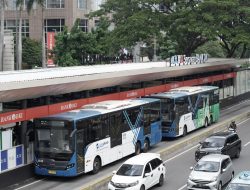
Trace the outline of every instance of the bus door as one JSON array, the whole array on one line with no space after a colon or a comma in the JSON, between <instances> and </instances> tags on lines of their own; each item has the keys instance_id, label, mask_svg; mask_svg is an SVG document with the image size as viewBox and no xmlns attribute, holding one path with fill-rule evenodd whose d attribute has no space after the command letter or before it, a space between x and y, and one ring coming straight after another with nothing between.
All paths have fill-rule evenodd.
<instances>
[{"instance_id":1,"label":"bus door","mask_svg":"<svg viewBox=\"0 0 250 190\"><path fill-rule=\"evenodd\" d=\"M144 125L144 136L150 134L151 134L150 115L151 115L150 111L151 112L149 104L148 106L147 104L144 108L144 121L143 119Z\"/></svg>"},{"instance_id":2,"label":"bus door","mask_svg":"<svg viewBox=\"0 0 250 190\"><path fill-rule=\"evenodd\" d=\"M85 134L83 128L82 130L78 130L76 134L76 155L77 169L77 173L80 173L84 171L84 136L86 133Z\"/></svg>"},{"instance_id":3,"label":"bus door","mask_svg":"<svg viewBox=\"0 0 250 190\"><path fill-rule=\"evenodd\" d=\"M121 112L117 113L114 113L110 115L110 132L111 144L111 148L113 148L114 147L122 144L122 116Z\"/></svg>"},{"instance_id":4,"label":"bus door","mask_svg":"<svg viewBox=\"0 0 250 190\"><path fill-rule=\"evenodd\" d=\"M209 119L210 118L209 113L210 113L209 108L209 95L202 95L203 103L203 112L204 116L203 114L204 121L203 119L204 122L206 117Z\"/></svg>"}]
</instances>

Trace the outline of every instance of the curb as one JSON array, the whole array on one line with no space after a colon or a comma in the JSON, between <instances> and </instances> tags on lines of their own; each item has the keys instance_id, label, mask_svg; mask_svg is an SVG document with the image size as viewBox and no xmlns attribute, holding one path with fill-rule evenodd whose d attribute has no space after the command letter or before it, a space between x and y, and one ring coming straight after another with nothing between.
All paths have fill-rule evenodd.
<instances>
[{"instance_id":1,"label":"curb","mask_svg":"<svg viewBox=\"0 0 250 190\"><path fill-rule=\"evenodd\" d=\"M191 145L202 140L208 136L216 132L221 131L227 129L227 127L231 122L233 120L237 123L238 123L245 120L245 119L250 118L250 112L246 112L231 118L218 123L216 123L206 129L195 135L190 136L190 137L172 145L162 149L161 150L156 153L158 153L162 156L173 153L177 150L184 147L188 145ZM112 176L113 175L110 175L103 177L87 184L82 187L80 187L80 190L106 190L107 188L107 184L110 180Z\"/></svg>"}]
</instances>

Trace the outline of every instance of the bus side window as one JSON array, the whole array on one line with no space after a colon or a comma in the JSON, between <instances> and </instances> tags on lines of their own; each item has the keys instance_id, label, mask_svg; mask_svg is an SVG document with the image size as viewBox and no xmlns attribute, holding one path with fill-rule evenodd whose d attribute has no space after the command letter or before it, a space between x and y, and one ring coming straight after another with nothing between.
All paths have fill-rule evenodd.
<instances>
[{"instance_id":1,"label":"bus side window","mask_svg":"<svg viewBox=\"0 0 250 190\"><path fill-rule=\"evenodd\" d=\"M152 122L160 121L160 102L155 102L150 105L151 107L151 114L150 118L152 124Z\"/></svg>"}]
</instances>

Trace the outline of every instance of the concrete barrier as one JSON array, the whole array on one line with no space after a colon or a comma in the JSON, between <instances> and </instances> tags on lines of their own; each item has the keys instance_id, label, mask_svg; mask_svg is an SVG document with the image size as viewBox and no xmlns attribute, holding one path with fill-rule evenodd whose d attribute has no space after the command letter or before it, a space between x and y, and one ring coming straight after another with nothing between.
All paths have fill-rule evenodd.
<instances>
[{"instance_id":1,"label":"concrete barrier","mask_svg":"<svg viewBox=\"0 0 250 190\"><path fill-rule=\"evenodd\" d=\"M161 156L168 155L173 153L180 149L189 145L193 145L201 141L207 137L208 136L216 132L225 130L233 119L236 123L237 123L241 122L245 120L250 117L250 112L246 112L236 116L214 124L213 125L208 127L204 130L198 132L198 134L191 134L186 138L174 144L164 148L157 152L161 154ZM84 186L79 189L83 190L107 190L107 185L110 180L112 176L112 173L108 175L103 177L95 180L94 181L84 185Z\"/></svg>"}]
</instances>

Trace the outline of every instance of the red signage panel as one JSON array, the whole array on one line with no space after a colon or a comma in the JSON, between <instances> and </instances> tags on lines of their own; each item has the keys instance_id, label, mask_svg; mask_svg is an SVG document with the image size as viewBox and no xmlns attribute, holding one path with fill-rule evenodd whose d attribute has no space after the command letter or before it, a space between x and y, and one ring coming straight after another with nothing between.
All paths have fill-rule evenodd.
<instances>
[{"instance_id":1,"label":"red signage panel","mask_svg":"<svg viewBox=\"0 0 250 190\"><path fill-rule=\"evenodd\" d=\"M192 86L200 84L198 83L198 79L191 79L193 80L189 80L183 81L183 86Z\"/></svg>"},{"instance_id":2,"label":"red signage panel","mask_svg":"<svg viewBox=\"0 0 250 190\"><path fill-rule=\"evenodd\" d=\"M47 106L42 106L31 108L26 109L26 120L33 119L33 118L37 118L49 115L49 106L45 105Z\"/></svg>"},{"instance_id":3,"label":"red signage panel","mask_svg":"<svg viewBox=\"0 0 250 190\"><path fill-rule=\"evenodd\" d=\"M148 95L161 92L165 92L166 91L165 86L166 85L159 85L161 86L149 87L145 88L145 95Z\"/></svg>"},{"instance_id":4,"label":"red signage panel","mask_svg":"<svg viewBox=\"0 0 250 190\"><path fill-rule=\"evenodd\" d=\"M49 105L49 115L57 114L58 113L65 112L76 109L81 107L76 99L75 101L71 101L60 103L55 104L51 105Z\"/></svg>"},{"instance_id":5,"label":"red signage panel","mask_svg":"<svg viewBox=\"0 0 250 190\"><path fill-rule=\"evenodd\" d=\"M218 81L223 80L223 74L219 75L212 76L212 80L214 81Z\"/></svg>"},{"instance_id":6,"label":"red signage panel","mask_svg":"<svg viewBox=\"0 0 250 190\"><path fill-rule=\"evenodd\" d=\"M0 125L9 124L9 123L13 123L26 120L25 115L25 110L19 110L17 111L9 112L1 114L0 117Z\"/></svg>"},{"instance_id":7,"label":"red signage panel","mask_svg":"<svg viewBox=\"0 0 250 190\"><path fill-rule=\"evenodd\" d=\"M53 49L55 45L55 32L47 32L47 45L48 53L47 66L49 67L53 67L55 66L53 61L51 52Z\"/></svg>"},{"instance_id":8,"label":"red signage panel","mask_svg":"<svg viewBox=\"0 0 250 190\"><path fill-rule=\"evenodd\" d=\"M203 77L205 78L200 78L199 80L199 84L204 84L212 82L212 77Z\"/></svg>"},{"instance_id":9,"label":"red signage panel","mask_svg":"<svg viewBox=\"0 0 250 190\"><path fill-rule=\"evenodd\" d=\"M144 90L145 89L136 89L138 90L134 90L123 92L120 93L120 99L127 99L134 98L138 97L143 96L145 95Z\"/></svg>"}]
</instances>

